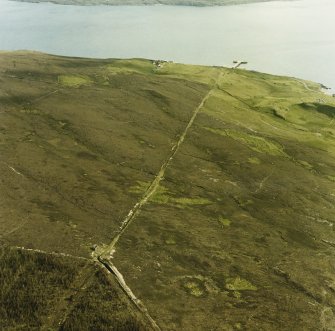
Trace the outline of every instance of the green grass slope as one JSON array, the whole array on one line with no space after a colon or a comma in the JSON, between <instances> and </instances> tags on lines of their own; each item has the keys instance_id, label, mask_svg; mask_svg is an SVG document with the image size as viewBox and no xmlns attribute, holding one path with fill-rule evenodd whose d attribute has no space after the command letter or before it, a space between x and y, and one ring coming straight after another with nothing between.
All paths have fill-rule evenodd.
<instances>
[{"instance_id":1,"label":"green grass slope","mask_svg":"<svg viewBox=\"0 0 335 331\"><path fill-rule=\"evenodd\" d=\"M0 61L1 81L0 168L2 173L1 192L1 208L4 222L0 224L2 236L10 244L18 244L31 248L59 251L78 255L87 255L92 245L109 240L121 223L124 216L138 198L129 194L129 189L139 181L151 181L167 156L173 143L183 129L193 108L197 106L208 87L203 84L154 74L150 61L109 61L75 60L38 55L32 56L8 54L2 55Z\"/></svg>"},{"instance_id":2,"label":"green grass slope","mask_svg":"<svg viewBox=\"0 0 335 331\"><path fill-rule=\"evenodd\" d=\"M59 57L35 53L14 52L0 54L0 180L1 244L8 246L19 246L91 259L91 246L97 244L97 253L112 242L129 213L143 197L171 154L197 108L199 112L166 168L157 188L136 214L117 242L112 260L133 292L142 301L161 330L334 330L335 281L333 267L335 240L334 228L335 175L335 103L333 98L320 92L320 85L311 82L241 70L165 63L158 67L148 60L100 60ZM20 274L30 275L28 287L36 288L36 313L4 319L8 326L49 325L52 309L60 316L67 311L63 328L75 331L79 324L89 331L91 325L103 320L106 325L117 325L118 304L111 297L97 306L91 303L104 297L105 288L115 288L101 276L97 275L84 259L72 258L95 279L67 305L62 294L50 294L51 302L41 291L35 280L44 277L39 286L58 293L67 293L78 276L78 267L63 260L56 268L60 281L51 274L39 275L44 262L28 266L26 273L17 270L11 258L2 253L1 264L6 266L1 285L13 297L18 289L15 285ZM142 323L140 317L131 318L134 308L127 310L126 327ZM10 314L3 298L1 316Z\"/></svg>"}]
</instances>

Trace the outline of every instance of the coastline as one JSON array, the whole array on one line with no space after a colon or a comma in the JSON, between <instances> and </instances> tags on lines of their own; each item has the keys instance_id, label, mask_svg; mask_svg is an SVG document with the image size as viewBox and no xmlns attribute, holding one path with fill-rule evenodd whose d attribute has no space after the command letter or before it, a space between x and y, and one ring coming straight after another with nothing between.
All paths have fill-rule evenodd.
<instances>
[{"instance_id":1,"label":"coastline","mask_svg":"<svg viewBox=\"0 0 335 331\"><path fill-rule=\"evenodd\" d=\"M27 56L31 55L51 57L75 60L86 60L109 61L130 61L137 60L144 61L157 62L170 63L183 66L191 66L207 68L207 69L212 68L233 69L244 70L248 72L258 74L265 75L271 77L280 77L285 78L290 80L294 80L303 85L306 89L314 92L318 91L328 96L333 96L333 92L335 91L335 88L328 86L321 82L315 81L308 79L287 74L278 74L273 72L269 72L258 70L253 69L248 67L236 68L226 65L220 65L194 64L182 62L177 62L170 60L157 60L149 58L136 57L122 58L100 57L76 56L66 55L62 55L55 53L51 53L35 50L26 49L14 50L6 50L0 49L0 54L15 54L21 56ZM11 1L28 2L28 0L13 0ZM310 89L307 84L315 87L315 89Z\"/></svg>"}]
</instances>

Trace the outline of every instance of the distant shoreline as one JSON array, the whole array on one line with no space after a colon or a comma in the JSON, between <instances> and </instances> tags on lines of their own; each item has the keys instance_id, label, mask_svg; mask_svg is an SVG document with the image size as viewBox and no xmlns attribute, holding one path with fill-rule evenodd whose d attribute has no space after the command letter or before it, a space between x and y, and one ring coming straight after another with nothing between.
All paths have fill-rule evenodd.
<instances>
[{"instance_id":1,"label":"distant shoreline","mask_svg":"<svg viewBox=\"0 0 335 331\"><path fill-rule=\"evenodd\" d=\"M35 3L50 3L62 5L92 6L97 5L123 6L150 5L163 5L182 6L205 7L218 6L235 5L255 3L268 2L278 0L208 0L145 0L14 0L12 1ZM291 0L285 0L288 1L293 1Z\"/></svg>"}]
</instances>

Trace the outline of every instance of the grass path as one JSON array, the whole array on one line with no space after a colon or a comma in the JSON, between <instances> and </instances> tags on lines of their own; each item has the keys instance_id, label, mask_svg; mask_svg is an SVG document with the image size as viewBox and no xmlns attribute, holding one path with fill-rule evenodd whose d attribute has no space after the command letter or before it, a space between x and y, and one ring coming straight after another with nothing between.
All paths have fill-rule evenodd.
<instances>
[{"instance_id":1,"label":"grass path","mask_svg":"<svg viewBox=\"0 0 335 331\"><path fill-rule=\"evenodd\" d=\"M110 274L114 275L114 276L121 288L130 300L135 306L139 311L146 319L150 324L152 329L156 331L161 331L160 327L158 325L153 318L152 318L147 309L144 305L134 294L130 288L126 283L123 276L116 267L111 261L112 260L104 260L99 257L98 256L98 260L101 264L101 266L105 268Z\"/></svg>"},{"instance_id":2,"label":"grass path","mask_svg":"<svg viewBox=\"0 0 335 331\"><path fill-rule=\"evenodd\" d=\"M298 79L293 79L303 85L304 87L307 91L316 92L316 91L312 89L308 86L306 82Z\"/></svg>"},{"instance_id":3,"label":"grass path","mask_svg":"<svg viewBox=\"0 0 335 331\"><path fill-rule=\"evenodd\" d=\"M152 195L154 195L158 188L160 183L164 178L166 170L178 151L185 139L189 130L193 124L198 114L208 100L219 86L220 79L222 79L228 72L223 72L221 70L214 84L201 101L197 108L193 112L191 117L187 125L183 131L180 137L172 147L169 155L162 165L158 173L140 199L133 207L122 222L119 231L108 246L100 249L100 253L97 258L97 259L108 271L114 275L124 292L150 323L153 329L157 331L162 330L152 318L143 304L133 293L125 281L123 276L112 262L111 259L115 251L115 247L118 242L127 229L141 211L142 207L146 205Z\"/></svg>"},{"instance_id":4,"label":"grass path","mask_svg":"<svg viewBox=\"0 0 335 331\"><path fill-rule=\"evenodd\" d=\"M140 212L142 207L147 203L152 195L155 194L160 183L164 178L166 170L178 151L184 140L189 130L193 124L195 119L199 112L204 106L206 102L211 96L217 87L220 80L227 72L223 73L221 71L213 86L204 97L201 102L198 106L193 112L191 117L187 125L181 135L179 139L173 146L169 155L162 165L158 173L139 201L133 207L122 222L118 233L113 239L110 244L103 249L101 255L100 253L100 258L107 259L111 257L115 249L117 243L128 227Z\"/></svg>"}]
</instances>

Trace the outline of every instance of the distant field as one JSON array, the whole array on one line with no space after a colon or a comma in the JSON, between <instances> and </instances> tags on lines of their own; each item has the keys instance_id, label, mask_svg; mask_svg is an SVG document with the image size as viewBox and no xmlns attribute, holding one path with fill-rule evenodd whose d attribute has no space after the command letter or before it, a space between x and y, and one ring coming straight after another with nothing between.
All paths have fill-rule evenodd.
<instances>
[{"instance_id":1,"label":"distant field","mask_svg":"<svg viewBox=\"0 0 335 331\"><path fill-rule=\"evenodd\" d=\"M128 60L68 58L28 52L2 52L0 56L0 244L0 328L18 330L154 330L143 305L161 330L334 330L335 279L333 267L335 240L334 228L335 175L335 99L321 92L318 83L236 69L186 65L137 59ZM112 267L117 268L128 287L142 303L137 306L132 297L120 288L120 277Z\"/></svg>"}]
</instances>

